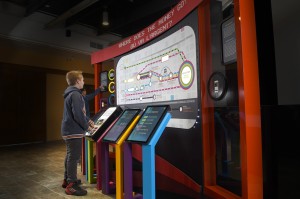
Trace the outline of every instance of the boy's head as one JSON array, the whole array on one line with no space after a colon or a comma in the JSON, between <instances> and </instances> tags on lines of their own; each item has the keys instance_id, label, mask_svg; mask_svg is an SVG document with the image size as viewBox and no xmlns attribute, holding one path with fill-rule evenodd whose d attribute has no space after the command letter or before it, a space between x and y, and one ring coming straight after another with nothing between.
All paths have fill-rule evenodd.
<instances>
[{"instance_id":1,"label":"boy's head","mask_svg":"<svg viewBox=\"0 0 300 199\"><path fill-rule=\"evenodd\" d=\"M69 86L75 86L77 84L81 85L82 88L83 86L83 78L82 71L69 71L66 75L66 80Z\"/></svg>"}]
</instances>

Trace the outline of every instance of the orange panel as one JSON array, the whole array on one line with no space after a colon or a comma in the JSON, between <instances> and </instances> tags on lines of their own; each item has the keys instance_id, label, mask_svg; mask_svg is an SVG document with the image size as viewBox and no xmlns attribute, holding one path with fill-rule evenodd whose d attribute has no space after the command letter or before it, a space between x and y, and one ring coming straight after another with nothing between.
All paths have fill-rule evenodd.
<instances>
[{"instance_id":1,"label":"orange panel","mask_svg":"<svg viewBox=\"0 0 300 199\"><path fill-rule=\"evenodd\" d=\"M94 81L95 89L96 89L100 86L99 83L99 79L100 79L99 75L101 70L101 65L103 64L99 63L98 64L94 64L94 75L95 77ZM101 94L95 96L95 113L97 113L98 112L100 107L99 102L100 98L102 97L102 93L99 93Z\"/></svg>"},{"instance_id":2,"label":"orange panel","mask_svg":"<svg viewBox=\"0 0 300 199\"><path fill-rule=\"evenodd\" d=\"M204 181L204 185L215 185L216 183L215 171L216 171L215 165L214 138L214 130L213 103L208 96L206 91L207 85L208 80L212 70L211 55L211 48L210 25L210 21L208 16L210 16L210 10L208 1L205 1L198 9L199 20L199 24L200 62L200 66L201 92L201 97L202 123L203 143Z\"/></svg>"},{"instance_id":3,"label":"orange panel","mask_svg":"<svg viewBox=\"0 0 300 199\"><path fill-rule=\"evenodd\" d=\"M238 87L239 97L240 125L241 160L242 174L242 198L249 199L263 199L263 187L262 164L262 153L261 130L260 101L259 88L258 60L257 56L255 15L254 10L254 1L243 1L235 0L234 3L235 19L236 27L238 67Z\"/></svg>"},{"instance_id":4,"label":"orange panel","mask_svg":"<svg viewBox=\"0 0 300 199\"><path fill-rule=\"evenodd\" d=\"M223 188L216 185L215 151L214 147L213 104L207 94L206 90L208 77L212 70L210 52L211 52L210 35L210 22L209 1L206 1L199 6L199 10L200 58L201 91L202 105L202 118L204 173L204 193L214 198L226 198L263 199L262 154L260 107L259 85L258 62L257 57L256 34L254 8L253 1L243 1L235 0L234 4L237 44L238 84L239 99L240 121L241 164L242 170L242 197L237 196Z\"/></svg>"},{"instance_id":5,"label":"orange panel","mask_svg":"<svg viewBox=\"0 0 300 199\"><path fill-rule=\"evenodd\" d=\"M209 1L205 1L198 9L199 19L199 30L200 52L200 68L201 90L201 96L202 102L201 106L202 112L202 123L203 143L204 181L203 179L204 184L203 188L205 195L209 196L212 198L224 199L226 198L235 199L239 199L240 197L232 193L221 187L216 185L216 153L215 149L214 108L214 104L212 100L208 95L207 88L207 84L209 77L212 72L211 42L210 21L210 8Z\"/></svg>"}]
</instances>

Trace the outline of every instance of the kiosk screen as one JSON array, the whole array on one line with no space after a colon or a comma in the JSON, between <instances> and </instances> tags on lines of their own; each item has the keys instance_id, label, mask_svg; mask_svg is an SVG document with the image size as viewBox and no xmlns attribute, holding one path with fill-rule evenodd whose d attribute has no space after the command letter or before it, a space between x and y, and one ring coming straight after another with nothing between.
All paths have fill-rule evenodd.
<instances>
[{"instance_id":1,"label":"kiosk screen","mask_svg":"<svg viewBox=\"0 0 300 199\"><path fill-rule=\"evenodd\" d=\"M169 109L169 105L164 105L160 106L147 106L146 110L143 113L137 124L127 139L127 141L132 142L143 143L147 143L150 139L158 127L161 121L162 120Z\"/></svg>"},{"instance_id":2,"label":"kiosk screen","mask_svg":"<svg viewBox=\"0 0 300 199\"><path fill-rule=\"evenodd\" d=\"M105 111L101 110L98 112L93 116L92 116L91 120L95 123L102 115Z\"/></svg>"},{"instance_id":3,"label":"kiosk screen","mask_svg":"<svg viewBox=\"0 0 300 199\"><path fill-rule=\"evenodd\" d=\"M94 127L92 130L85 132L85 137L86 137L95 141L99 140L98 139L105 131L114 120L122 113L122 109L119 107L110 107L96 120L94 122Z\"/></svg>"},{"instance_id":4,"label":"kiosk screen","mask_svg":"<svg viewBox=\"0 0 300 199\"><path fill-rule=\"evenodd\" d=\"M116 143L124 131L128 128L131 123L141 111L140 109L126 109L119 118L118 120L113 126L107 133L103 139L102 139L103 141Z\"/></svg>"}]
</instances>

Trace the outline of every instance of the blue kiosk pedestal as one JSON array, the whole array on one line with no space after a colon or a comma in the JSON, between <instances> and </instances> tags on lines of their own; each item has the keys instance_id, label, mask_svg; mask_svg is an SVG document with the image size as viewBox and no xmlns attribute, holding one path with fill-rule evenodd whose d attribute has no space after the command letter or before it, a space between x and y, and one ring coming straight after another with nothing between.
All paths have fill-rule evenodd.
<instances>
[{"instance_id":1,"label":"blue kiosk pedestal","mask_svg":"<svg viewBox=\"0 0 300 199\"><path fill-rule=\"evenodd\" d=\"M126 142L123 147L124 153L124 198L127 199L155 199L156 195L155 174L155 147L167 124L171 118L171 114L167 112L153 135L150 141L146 144L142 144L142 165L143 191L143 195L139 194L135 196L133 194L132 171L132 152L131 143Z\"/></svg>"}]
</instances>

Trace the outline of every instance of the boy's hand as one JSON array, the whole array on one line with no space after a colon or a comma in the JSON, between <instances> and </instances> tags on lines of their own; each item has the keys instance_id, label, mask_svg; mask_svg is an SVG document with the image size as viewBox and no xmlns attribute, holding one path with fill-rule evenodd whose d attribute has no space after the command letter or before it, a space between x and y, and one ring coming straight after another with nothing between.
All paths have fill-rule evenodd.
<instances>
[{"instance_id":1,"label":"boy's hand","mask_svg":"<svg viewBox=\"0 0 300 199\"><path fill-rule=\"evenodd\" d=\"M94 122L91 120L90 119L88 123L91 128L95 127L94 126Z\"/></svg>"},{"instance_id":2,"label":"boy's hand","mask_svg":"<svg viewBox=\"0 0 300 199\"><path fill-rule=\"evenodd\" d=\"M106 89L106 87L102 85L101 85L98 87L102 90L100 91L105 91Z\"/></svg>"}]
</instances>

